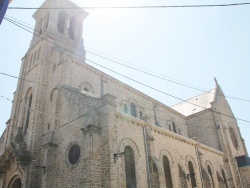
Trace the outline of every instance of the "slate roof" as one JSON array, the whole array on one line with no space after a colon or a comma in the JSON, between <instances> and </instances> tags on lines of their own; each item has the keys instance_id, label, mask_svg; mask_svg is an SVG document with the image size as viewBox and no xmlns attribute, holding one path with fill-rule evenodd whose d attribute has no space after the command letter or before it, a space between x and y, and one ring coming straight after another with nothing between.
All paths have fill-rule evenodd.
<instances>
[{"instance_id":1,"label":"slate roof","mask_svg":"<svg viewBox=\"0 0 250 188\"><path fill-rule=\"evenodd\" d=\"M187 100L187 102L185 101L177 104L171 107L173 109L182 114L186 116L190 116L191 115L202 111L211 107L211 104L209 103L213 102L215 93L214 95L216 89L212 89L212 90L206 92L202 94ZM192 104L189 103L194 103ZM197 105L199 106L194 106ZM200 106L202 107L199 107ZM202 108L203 107L205 108Z\"/></svg>"}]
</instances>

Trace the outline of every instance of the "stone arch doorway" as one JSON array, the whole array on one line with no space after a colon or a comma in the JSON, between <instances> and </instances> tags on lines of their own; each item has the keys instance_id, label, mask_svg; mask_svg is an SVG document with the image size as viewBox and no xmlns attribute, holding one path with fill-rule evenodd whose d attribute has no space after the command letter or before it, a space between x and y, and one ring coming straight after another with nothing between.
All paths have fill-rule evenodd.
<instances>
[{"instance_id":1,"label":"stone arch doorway","mask_svg":"<svg viewBox=\"0 0 250 188\"><path fill-rule=\"evenodd\" d=\"M22 182L20 178L13 178L13 180L11 180L8 186L8 188L22 188Z\"/></svg>"}]
</instances>

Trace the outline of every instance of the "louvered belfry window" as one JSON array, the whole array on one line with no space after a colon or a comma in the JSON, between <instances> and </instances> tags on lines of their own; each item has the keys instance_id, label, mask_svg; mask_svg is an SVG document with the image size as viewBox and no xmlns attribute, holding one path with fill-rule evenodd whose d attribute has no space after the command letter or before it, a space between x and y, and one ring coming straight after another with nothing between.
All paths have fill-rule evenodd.
<instances>
[{"instance_id":1,"label":"louvered belfry window","mask_svg":"<svg viewBox=\"0 0 250 188\"><path fill-rule=\"evenodd\" d=\"M58 27L58 31L63 34L64 34L64 32L66 25L66 19L67 17L65 12L61 12L59 15L57 29Z\"/></svg>"},{"instance_id":2,"label":"louvered belfry window","mask_svg":"<svg viewBox=\"0 0 250 188\"><path fill-rule=\"evenodd\" d=\"M68 33L70 39L74 40L75 39L76 25L76 19L77 18L73 17L70 19L70 23Z\"/></svg>"}]
</instances>

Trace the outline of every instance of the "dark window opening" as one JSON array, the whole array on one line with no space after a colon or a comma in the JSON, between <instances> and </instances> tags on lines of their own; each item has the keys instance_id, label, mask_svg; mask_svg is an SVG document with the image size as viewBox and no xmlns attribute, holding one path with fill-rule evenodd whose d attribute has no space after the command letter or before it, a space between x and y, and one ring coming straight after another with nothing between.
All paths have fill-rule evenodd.
<instances>
[{"instance_id":1,"label":"dark window opening","mask_svg":"<svg viewBox=\"0 0 250 188\"><path fill-rule=\"evenodd\" d=\"M138 187L136 185L136 173L135 168L134 153L131 147L127 146L126 145L124 152L125 150L125 165L126 181L126 187L129 188L134 188Z\"/></svg>"},{"instance_id":2,"label":"dark window opening","mask_svg":"<svg viewBox=\"0 0 250 188\"><path fill-rule=\"evenodd\" d=\"M80 155L80 147L76 144L74 145L70 148L68 156L69 162L73 165L77 163L79 159Z\"/></svg>"},{"instance_id":3,"label":"dark window opening","mask_svg":"<svg viewBox=\"0 0 250 188\"><path fill-rule=\"evenodd\" d=\"M177 133L176 126L174 122L173 124L173 129L174 133Z\"/></svg>"},{"instance_id":4,"label":"dark window opening","mask_svg":"<svg viewBox=\"0 0 250 188\"><path fill-rule=\"evenodd\" d=\"M66 24L66 17L67 19L66 13L62 12L59 14L58 24L57 27L59 32L63 34L64 34L64 32Z\"/></svg>"},{"instance_id":5,"label":"dark window opening","mask_svg":"<svg viewBox=\"0 0 250 188\"><path fill-rule=\"evenodd\" d=\"M70 39L74 40L75 39L76 25L76 19L77 18L73 17L70 19L70 23L68 33Z\"/></svg>"},{"instance_id":6,"label":"dark window opening","mask_svg":"<svg viewBox=\"0 0 250 188\"><path fill-rule=\"evenodd\" d=\"M141 110L139 113L140 113L140 118L143 118L143 114Z\"/></svg>"},{"instance_id":7,"label":"dark window opening","mask_svg":"<svg viewBox=\"0 0 250 188\"><path fill-rule=\"evenodd\" d=\"M124 112L127 113L128 113L128 108L126 104L124 104Z\"/></svg>"},{"instance_id":8,"label":"dark window opening","mask_svg":"<svg viewBox=\"0 0 250 188\"><path fill-rule=\"evenodd\" d=\"M170 167L169 161L167 157L165 156L163 156L163 162L164 172L165 176L166 188L171 188L173 187L172 182L171 172Z\"/></svg>"},{"instance_id":9,"label":"dark window opening","mask_svg":"<svg viewBox=\"0 0 250 188\"><path fill-rule=\"evenodd\" d=\"M133 103L130 104L131 111L131 115L135 117L137 117L137 113L135 104Z\"/></svg>"},{"instance_id":10,"label":"dark window opening","mask_svg":"<svg viewBox=\"0 0 250 188\"><path fill-rule=\"evenodd\" d=\"M29 125L30 119L30 113L32 109L31 110L32 100L32 93L27 100L25 104L25 107L23 108L27 109L24 111L26 111L25 116L24 133L25 135L26 133Z\"/></svg>"},{"instance_id":11,"label":"dark window opening","mask_svg":"<svg viewBox=\"0 0 250 188\"><path fill-rule=\"evenodd\" d=\"M209 165L207 168L208 168L208 172L211 178L212 183L213 187L214 188L215 186L214 187L214 182L211 169Z\"/></svg>"},{"instance_id":12,"label":"dark window opening","mask_svg":"<svg viewBox=\"0 0 250 188\"><path fill-rule=\"evenodd\" d=\"M191 184L193 188L196 187L196 183L195 174L192 162L190 160L188 163L189 173L189 175L191 180Z\"/></svg>"},{"instance_id":13,"label":"dark window opening","mask_svg":"<svg viewBox=\"0 0 250 188\"><path fill-rule=\"evenodd\" d=\"M179 135L181 135L181 131L182 130L178 129Z\"/></svg>"}]
</instances>

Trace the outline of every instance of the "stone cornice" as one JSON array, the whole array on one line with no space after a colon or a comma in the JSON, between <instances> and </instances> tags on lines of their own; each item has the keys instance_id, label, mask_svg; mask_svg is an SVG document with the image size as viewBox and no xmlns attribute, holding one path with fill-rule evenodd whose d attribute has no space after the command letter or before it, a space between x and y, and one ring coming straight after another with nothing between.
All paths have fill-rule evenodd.
<instances>
[{"instance_id":1,"label":"stone cornice","mask_svg":"<svg viewBox=\"0 0 250 188\"><path fill-rule=\"evenodd\" d=\"M144 127L150 127L154 133L155 133L169 137L172 139L182 142L186 144L194 146L199 145L199 148L206 151L213 153L217 155L223 156L224 154L224 153L220 151L205 145L198 142L190 139L186 137L179 135L167 130L157 126L149 124L137 118L135 118L132 116L127 115L120 112L116 112L116 119L121 119L119 120L124 121L131 124Z\"/></svg>"},{"instance_id":2,"label":"stone cornice","mask_svg":"<svg viewBox=\"0 0 250 188\"><path fill-rule=\"evenodd\" d=\"M101 76L108 81L121 87L122 87L128 91L133 93L153 103L154 103L165 110L169 111L174 114L180 116L185 119L187 117L182 114L169 107L153 98L147 95L132 87L124 83L109 75L105 73L98 70L92 66L86 63L81 62L80 64L78 59L75 59L75 63L76 61L78 65L82 67L88 71L93 73L99 76Z\"/></svg>"}]
</instances>

